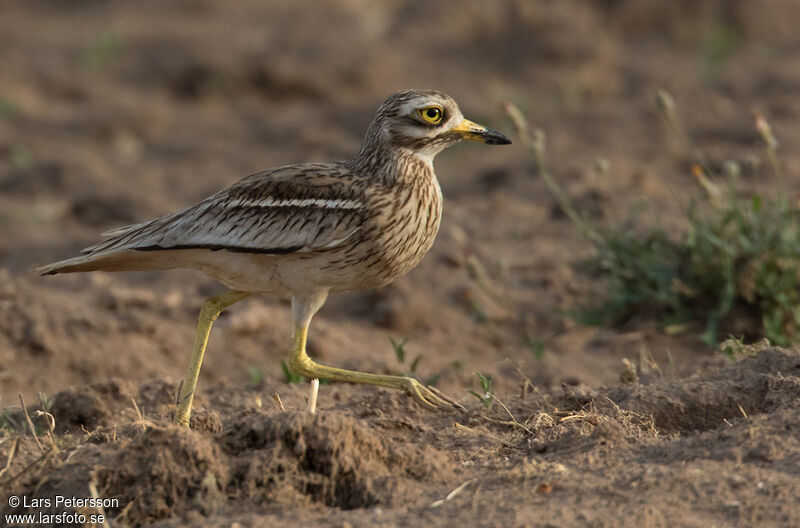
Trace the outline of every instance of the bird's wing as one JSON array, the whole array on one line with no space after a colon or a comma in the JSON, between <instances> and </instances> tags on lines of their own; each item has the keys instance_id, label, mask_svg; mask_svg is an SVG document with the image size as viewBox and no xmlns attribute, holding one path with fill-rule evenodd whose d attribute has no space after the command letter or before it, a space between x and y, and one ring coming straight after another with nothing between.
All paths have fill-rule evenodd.
<instances>
[{"instance_id":1,"label":"bird's wing","mask_svg":"<svg viewBox=\"0 0 800 528\"><path fill-rule=\"evenodd\" d=\"M84 255L126 249L148 250L201 248L274 254L317 251L336 247L357 233L362 227L366 213L363 186L358 185L359 178L339 164L303 164L276 168L249 176L192 207L151 221L110 231L111 238L83 250Z\"/></svg>"}]
</instances>

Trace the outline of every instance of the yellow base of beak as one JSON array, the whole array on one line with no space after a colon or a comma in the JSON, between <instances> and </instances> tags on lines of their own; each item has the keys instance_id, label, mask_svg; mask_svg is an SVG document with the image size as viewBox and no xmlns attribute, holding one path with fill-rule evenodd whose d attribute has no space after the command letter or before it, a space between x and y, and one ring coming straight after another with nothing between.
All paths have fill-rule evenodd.
<instances>
[{"instance_id":1,"label":"yellow base of beak","mask_svg":"<svg viewBox=\"0 0 800 528\"><path fill-rule=\"evenodd\" d=\"M460 124L451 130L459 134L463 139L490 144L511 144L511 141L504 135L496 131L483 126L466 119L464 119Z\"/></svg>"}]
</instances>

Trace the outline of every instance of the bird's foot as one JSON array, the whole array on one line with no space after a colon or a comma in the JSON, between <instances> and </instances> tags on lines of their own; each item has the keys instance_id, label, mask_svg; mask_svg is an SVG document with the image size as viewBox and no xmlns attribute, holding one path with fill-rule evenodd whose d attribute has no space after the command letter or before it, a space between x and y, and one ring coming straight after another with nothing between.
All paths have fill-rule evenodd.
<instances>
[{"instance_id":1,"label":"bird's foot","mask_svg":"<svg viewBox=\"0 0 800 528\"><path fill-rule=\"evenodd\" d=\"M406 385L404 388L420 405L431 411L456 411L465 412L465 408L454 400L444 394L433 386L425 386L413 377L404 377Z\"/></svg>"}]
</instances>

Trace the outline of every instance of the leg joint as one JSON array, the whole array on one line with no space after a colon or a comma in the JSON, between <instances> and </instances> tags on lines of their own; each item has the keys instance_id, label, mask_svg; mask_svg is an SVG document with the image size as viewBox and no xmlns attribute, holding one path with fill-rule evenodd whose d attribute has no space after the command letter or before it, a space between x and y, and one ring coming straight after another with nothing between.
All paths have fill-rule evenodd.
<instances>
[{"instance_id":1,"label":"leg joint","mask_svg":"<svg viewBox=\"0 0 800 528\"><path fill-rule=\"evenodd\" d=\"M229 292L209 298L204 301L201 308L201 313L208 317L210 317L212 321L216 319L222 311L231 305L249 296L249 293L241 292Z\"/></svg>"},{"instance_id":2,"label":"leg joint","mask_svg":"<svg viewBox=\"0 0 800 528\"><path fill-rule=\"evenodd\" d=\"M292 354L288 361L288 369L294 374L306 377L313 377L311 374L311 366L313 365L313 361L304 353L302 354Z\"/></svg>"},{"instance_id":3,"label":"leg joint","mask_svg":"<svg viewBox=\"0 0 800 528\"><path fill-rule=\"evenodd\" d=\"M219 302L216 298L210 298L203 302L201 309L201 314L207 318L209 318L213 321L217 318L224 308Z\"/></svg>"}]
</instances>

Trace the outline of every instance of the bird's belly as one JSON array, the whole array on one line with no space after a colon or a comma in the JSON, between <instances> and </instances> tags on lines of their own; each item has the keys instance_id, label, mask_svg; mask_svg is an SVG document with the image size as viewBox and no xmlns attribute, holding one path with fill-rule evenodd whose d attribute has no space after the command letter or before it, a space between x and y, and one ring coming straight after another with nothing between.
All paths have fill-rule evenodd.
<instances>
[{"instance_id":1,"label":"bird's belly","mask_svg":"<svg viewBox=\"0 0 800 528\"><path fill-rule=\"evenodd\" d=\"M254 253L204 250L195 252L188 267L197 269L215 279L233 290L272 294L284 297L308 294L322 290L337 292L376 287L388 283L376 277L361 258L354 257L342 249L318 253L299 253L287 255L274 255Z\"/></svg>"},{"instance_id":2,"label":"bird's belly","mask_svg":"<svg viewBox=\"0 0 800 528\"><path fill-rule=\"evenodd\" d=\"M262 293L285 294L276 274L277 268L274 256L260 254L222 250L215 251L203 249L195 249L182 252L181 259L184 263L181 267L196 269L215 279L233 290Z\"/></svg>"}]
</instances>

